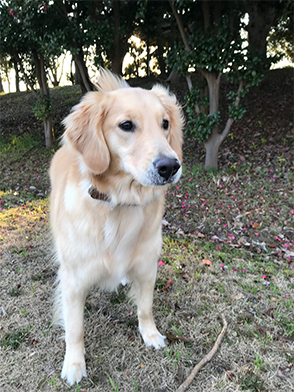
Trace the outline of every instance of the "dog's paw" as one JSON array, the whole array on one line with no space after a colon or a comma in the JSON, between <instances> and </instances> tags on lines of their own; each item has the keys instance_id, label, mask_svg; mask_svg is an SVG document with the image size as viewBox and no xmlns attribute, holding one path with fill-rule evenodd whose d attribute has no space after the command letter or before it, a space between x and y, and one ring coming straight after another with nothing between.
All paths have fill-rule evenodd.
<instances>
[{"instance_id":1,"label":"dog's paw","mask_svg":"<svg viewBox=\"0 0 294 392\"><path fill-rule=\"evenodd\" d=\"M66 379L68 384L72 386L73 384L78 383L81 381L82 377L87 377L86 370L86 368L84 358L82 361L76 362L72 362L68 361L65 357L65 360L62 371L61 376L61 378Z\"/></svg>"},{"instance_id":2,"label":"dog's paw","mask_svg":"<svg viewBox=\"0 0 294 392\"><path fill-rule=\"evenodd\" d=\"M152 346L153 347L156 349L159 349L165 347L165 343L164 341L166 337L160 334L158 330L155 328L154 330L150 331L144 331L143 329L139 328L139 330L143 338L145 345L148 347Z\"/></svg>"}]
</instances>

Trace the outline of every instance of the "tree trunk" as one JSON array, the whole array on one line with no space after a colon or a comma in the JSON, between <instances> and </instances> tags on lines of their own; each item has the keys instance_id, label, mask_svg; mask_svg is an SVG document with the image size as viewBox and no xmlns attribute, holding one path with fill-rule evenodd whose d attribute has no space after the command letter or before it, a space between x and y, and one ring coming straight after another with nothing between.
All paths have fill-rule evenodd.
<instances>
[{"instance_id":1,"label":"tree trunk","mask_svg":"<svg viewBox=\"0 0 294 392\"><path fill-rule=\"evenodd\" d=\"M48 118L45 120L44 121L44 126L45 144L46 148L51 149L53 146L54 137L53 130L52 122L52 118L51 113Z\"/></svg>"},{"instance_id":2,"label":"tree trunk","mask_svg":"<svg viewBox=\"0 0 294 392\"><path fill-rule=\"evenodd\" d=\"M218 155L219 149L223 139L222 138L221 134L218 133L218 128L214 128L211 135L205 143L206 154L205 158L205 162L204 166L205 170L214 169L212 170L217 170L218 168Z\"/></svg>"},{"instance_id":3,"label":"tree trunk","mask_svg":"<svg viewBox=\"0 0 294 392\"><path fill-rule=\"evenodd\" d=\"M25 83L27 91L32 91L35 96L37 95L33 85L30 80L23 66L23 63L21 59L18 54L15 54L15 55L17 59L17 63L19 64L20 68L20 70L24 78Z\"/></svg>"},{"instance_id":4,"label":"tree trunk","mask_svg":"<svg viewBox=\"0 0 294 392\"><path fill-rule=\"evenodd\" d=\"M82 82L80 73L79 68L75 60L72 61L74 61L75 67L74 81L75 83L73 84L78 85L80 85L81 86L82 94L84 94L86 91L85 86L83 86L85 90L85 92L84 92L82 87ZM75 56L73 56L73 60L75 58Z\"/></svg>"},{"instance_id":5,"label":"tree trunk","mask_svg":"<svg viewBox=\"0 0 294 392\"><path fill-rule=\"evenodd\" d=\"M210 26L210 10L208 0L203 0L202 3L202 8L204 24L204 30L207 30Z\"/></svg>"},{"instance_id":6,"label":"tree trunk","mask_svg":"<svg viewBox=\"0 0 294 392\"><path fill-rule=\"evenodd\" d=\"M221 144L228 134L234 121L234 118L228 118L225 127L221 133L218 132L218 127L215 127L212 131L211 135L205 143L206 155L204 169L213 169L217 170L218 166L218 154ZM209 94L212 94L213 96L210 95L210 114L215 114L218 110L219 103L217 99L219 92L219 88L221 73L217 78L211 77L208 86L212 86L209 89ZM237 108L240 103L240 94L244 86L243 80L241 80L238 87L237 96L234 103Z\"/></svg>"},{"instance_id":7,"label":"tree trunk","mask_svg":"<svg viewBox=\"0 0 294 392\"><path fill-rule=\"evenodd\" d=\"M219 108L219 91L221 75L220 73L209 72L204 70L200 70L206 79L208 85L209 95L209 114L213 115L218 112Z\"/></svg>"},{"instance_id":8,"label":"tree trunk","mask_svg":"<svg viewBox=\"0 0 294 392\"><path fill-rule=\"evenodd\" d=\"M3 87L1 75L0 76L0 93L4 93L4 88Z\"/></svg>"},{"instance_id":9,"label":"tree trunk","mask_svg":"<svg viewBox=\"0 0 294 392\"><path fill-rule=\"evenodd\" d=\"M176 71L172 70L170 74L166 80L167 83L174 84L180 81L180 76Z\"/></svg>"},{"instance_id":10,"label":"tree trunk","mask_svg":"<svg viewBox=\"0 0 294 392\"><path fill-rule=\"evenodd\" d=\"M94 86L91 82L89 77L87 68L84 59L84 55L82 47L80 45L79 50L80 48L79 53L74 56L75 63L76 67L76 71L78 67L78 69L80 78L80 84L83 95L84 94L89 91L93 91L94 90Z\"/></svg>"},{"instance_id":11,"label":"tree trunk","mask_svg":"<svg viewBox=\"0 0 294 392\"><path fill-rule=\"evenodd\" d=\"M69 77L70 81L72 84L73 86L75 83L75 76L73 72L73 66L74 60L73 55L70 63L70 71L69 75L70 75Z\"/></svg>"},{"instance_id":12,"label":"tree trunk","mask_svg":"<svg viewBox=\"0 0 294 392\"><path fill-rule=\"evenodd\" d=\"M49 95L49 89L47 83L46 73L45 70L44 59L43 55L36 52L33 52L34 63L35 63L36 68L36 72L38 83L40 87L40 90L43 95Z\"/></svg>"},{"instance_id":13,"label":"tree trunk","mask_svg":"<svg viewBox=\"0 0 294 392\"><path fill-rule=\"evenodd\" d=\"M112 71L117 74L121 75L122 73L122 62L120 46L120 1L116 0L117 1L113 1L114 24L114 46L112 62Z\"/></svg>"},{"instance_id":14,"label":"tree trunk","mask_svg":"<svg viewBox=\"0 0 294 392\"><path fill-rule=\"evenodd\" d=\"M8 86L8 93L11 93L11 89L10 82L9 73L7 69L8 68L5 68L4 72L5 70L5 75L7 80Z\"/></svg>"},{"instance_id":15,"label":"tree trunk","mask_svg":"<svg viewBox=\"0 0 294 392\"><path fill-rule=\"evenodd\" d=\"M33 51L34 64L35 62L37 78L40 88L41 94L45 97L49 99L50 97L50 91L48 87L47 80L43 55ZM53 143L54 135L53 137L52 119L51 110L47 113L43 113L46 115L46 119L44 121L44 127L45 145L48 149L53 147Z\"/></svg>"},{"instance_id":16,"label":"tree trunk","mask_svg":"<svg viewBox=\"0 0 294 392\"><path fill-rule=\"evenodd\" d=\"M13 60L13 61L15 72L15 80L16 92L19 92L20 90L20 81L19 72L18 63L16 59Z\"/></svg>"},{"instance_id":17,"label":"tree trunk","mask_svg":"<svg viewBox=\"0 0 294 392\"><path fill-rule=\"evenodd\" d=\"M147 66L146 70L147 76L150 76L150 50L149 39L148 37L146 42L147 50Z\"/></svg>"},{"instance_id":18,"label":"tree trunk","mask_svg":"<svg viewBox=\"0 0 294 392\"><path fill-rule=\"evenodd\" d=\"M272 26L277 15L277 10L274 5L261 2L245 2L245 8L249 15L249 22L247 27L248 35L249 47L253 53L261 54L263 58L266 58L267 46L267 37L271 27Z\"/></svg>"},{"instance_id":19,"label":"tree trunk","mask_svg":"<svg viewBox=\"0 0 294 392\"><path fill-rule=\"evenodd\" d=\"M158 47L157 51L158 55L158 62L160 70L161 76L161 77L165 77L166 75L166 64L163 56L164 52L163 41L158 35Z\"/></svg>"},{"instance_id":20,"label":"tree trunk","mask_svg":"<svg viewBox=\"0 0 294 392\"><path fill-rule=\"evenodd\" d=\"M218 133L218 127L215 127L212 131L211 135L205 143L206 154L205 163L204 167L206 170L211 169L217 170L218 166L218 154L220 146L223 140L222 135ZM213 72L202 71L202 75L203 74L207 81L209 93L209 115L215 115L219 110L219 91L221 75Z\"/></svg>"}]
</instances>

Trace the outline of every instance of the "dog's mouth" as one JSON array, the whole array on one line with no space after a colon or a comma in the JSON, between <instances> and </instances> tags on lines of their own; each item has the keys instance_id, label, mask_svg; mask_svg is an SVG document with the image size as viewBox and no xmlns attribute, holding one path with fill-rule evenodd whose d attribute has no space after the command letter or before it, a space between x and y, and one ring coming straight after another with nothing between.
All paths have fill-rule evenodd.
<instances>
[{"instance_id":1,"label":"dog's mouth","mask_svg":"<svg viewBox=\"0 0 294 392\"><path fill-rule=\"evenodd\" d=\"M158 176L153 177L152 181L148 184L146 184L147 186L158 187L162 187L171 184L173 184L177 182L180 176L179 175L175 175L167 179L158 178Z\"/></svg>"}]
</instances>

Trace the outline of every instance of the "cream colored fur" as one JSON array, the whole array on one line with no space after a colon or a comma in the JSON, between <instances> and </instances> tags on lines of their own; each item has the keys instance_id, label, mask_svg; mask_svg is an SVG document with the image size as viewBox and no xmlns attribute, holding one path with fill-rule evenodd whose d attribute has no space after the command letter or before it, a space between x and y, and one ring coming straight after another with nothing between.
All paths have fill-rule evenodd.
<instances>
[{"instance_id":1,"label":"cream colored fur","mask_svg":"<svg viewBox=\"0 0 294 392\"><path fill-rule=\"evenodd\" d=\"M168 183L159 183L158 174L154 167L154 161L160 156L170 157L181 162L182 130L183 121L181 111L174 96L161 86L156 86L149 91L138 88L130 88L125 81L107 71L103 71L97 82L99 91L88 93L64 121L66 129L63 139L63 145L53 158L50 170L52 188L51 199L51 223L57 257L60 265L58 275L59 284L56 305L60 312L61 322L65 329L66 351L62 374L70 385L80 381L86 374L84 351L84 338L83 315L85 299L88 291L93 285L112 290L116 289L120 282L126 279L133 283L134 294L138 310L139 330L146 345L158 348L164 346L164 338L156 328L152 313L152 302L158 259L161 249L161 223L164 207L164 196ZM88 190L92 186L110 197L110 202L94 199L89 195ZM135 126L134 131L128 133L118 126L125 121L131 121ZM169 183L177 182L181 173L181 168L170 178ZM163 120L169 121L168 130L162 128Z\"/></svg>"}]
</instances>

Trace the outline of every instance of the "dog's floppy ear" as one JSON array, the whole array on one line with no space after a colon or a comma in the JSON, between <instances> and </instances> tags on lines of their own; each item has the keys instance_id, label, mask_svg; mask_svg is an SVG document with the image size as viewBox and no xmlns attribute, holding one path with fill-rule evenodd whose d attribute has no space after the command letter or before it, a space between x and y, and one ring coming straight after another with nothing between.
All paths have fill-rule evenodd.
<instances>
[{"instance_id":1,"label":"dog's floppy ear","mask_svg":"<svg viewBox=\"0 0 294 392\"><path fill-rule=\"evenodd\" d=\"M170 145L175 152L178 156L179 160L182 161L182 141L183 143L182 129L184 125L184 119L183 114L181 108L178 103L175 95L171 94L167 89L160 85L155 85L151 91L155 93L155 94L160 100L165 109L168 113L170 117Z\"/></svg>"},{"instance_id":2,"label":"dog's floppy ear","mask_svg":"<svg viewBox=\"0 0 294 392\"><path fill-rule=\"evenodd\" d=\"M80 103L73 108L71 113L63 122L66 128L66 131L63 138L64 138L65 143L69 143L81 154L86 166L96 174L100 174L106 171L110 162L110 155L108 147L106 143L102 129L102 125L104 116L103 99L103 94L96 92L88 92Z\"/></svg>"}]
</instances>

